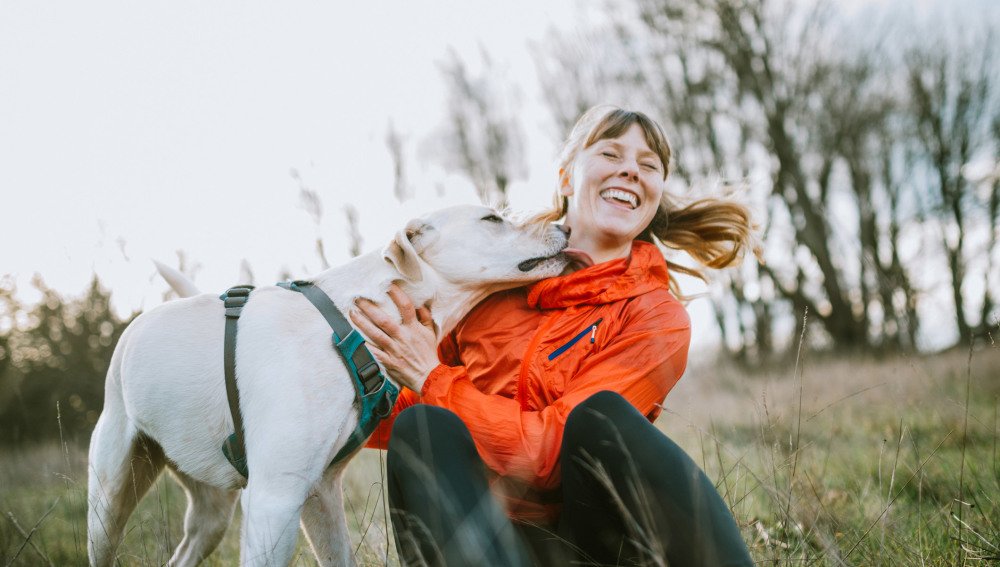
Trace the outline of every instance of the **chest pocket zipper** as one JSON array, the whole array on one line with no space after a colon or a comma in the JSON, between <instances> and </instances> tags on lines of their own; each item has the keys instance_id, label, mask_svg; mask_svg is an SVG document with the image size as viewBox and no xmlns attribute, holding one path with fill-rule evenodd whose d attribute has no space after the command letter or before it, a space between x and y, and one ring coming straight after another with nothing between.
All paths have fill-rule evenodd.
<instances>
[{"instance_id":1,"label":"chest pocket zipper","mask_svg":"<svg viewBox=\"0 0 1000 567\"><path fill-rule=\"evenodd\" d=\"M583 338L589 334L591 345L595 342L597 328L604 318L600 318L566 343L547 356L549 361L553 360L562 354Z\"/></svg>"}]
</instances>

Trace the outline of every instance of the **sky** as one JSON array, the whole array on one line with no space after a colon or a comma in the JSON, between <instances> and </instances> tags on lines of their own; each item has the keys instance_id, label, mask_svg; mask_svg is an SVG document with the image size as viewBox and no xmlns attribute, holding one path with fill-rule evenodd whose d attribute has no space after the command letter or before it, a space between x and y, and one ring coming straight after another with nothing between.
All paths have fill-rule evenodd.
<instances>
[{"instance_id":1,"label":"sky","mask_svg":"<svg viewBox=\"0 0 1000 567\"><path fill-rule=\"evenodd\" d=\"M434 134L443 124L448 99L439 66L453 48L474 70L484 49L520 94L529 176L511 185L510 200L515 209L530 210L548 205L556 176L557 135L539 89L531 48L555 30L565 34L584 27L600 11L597 2L548 1L320 2L99 2L4 1L0 6L0 275L12 276L24 301L38 299L29 282L36 273L63 295L80 295L95 272L112 292L114 307L122 313L158 305L167 286L155 275L154 259L176 266L179 249L198 268L194 279L202 290L221 291L239 280L241 261L247 261L259 285L276 281L283 272L302 277L322 269L313 243L321 236L333 265L349 258L343 205L357 208L364 250L380 248L405 221L433 207L476 200L470 183L443 170L433 158ZM402 135L412 197L401 204L393 197L392 161L384 139L390 124ZM323 215L318 227L301 204L295 173L323 202ZM691 307L697 334L710 340L714 327L707 305Z\"/></svg>"},{"instance_id":2,"label":"sky","mask_svg":"<svg viewBox=\"0 0 1000 567\"><path fill-rule=\"evenodd\" d=\"M298 205L298 185L289 172L295 168L306 184L319 193L327 209L322 228L332 259L346 256L346 246L339 246L340 204L351 202L359 209L367 245L398 227L397 213L375 222L392 199L392 166L384 140L390 120L411 149L436 128L447 105L438 65L449 47L474 55L479 43L518 66L514 74L528 83L534 80L525 42L544 33L554 14L527 1L506 13L491 3L441 2L432 11L409 2L359 3L348 12L316 2L278 9L233 2L209 3L69 3L56 7L27 2L3 4L0 13L0 184L8 212L0 228L3 243L0 270L23 277L39 271L57 289L82 288L93 269L103 276L124 270L119 240L138 272L149 272L149 258L171 260L178 248L203 265L204 284L224 285L244 256L261 276L285 266L295 271L314 261L312 244L317 229ZM443 173L420 171L422 164L410 163L416 196L434 195Z\"/></svg>"},{"instance_id":3,"label":"sky","mask_svg":"<svg viewBox=\"0 0 1000 567\"><path fill-rule=\"evenodd\" d=\"M240 267L245 260L259 286L279 280L284 273L303 278L322 269L314 244L322 237L330 263L341 263L350 257L344 205L357 209L364 251L380 248L409 219L435 207L477 200L469 181L443 170L435 156L448 102L441 66L452 49L476 72L482 50L489 53L503 80L518 89L528 175L512 183L508 192L513 208L528 212L548 205L556 180L555 156L561 135L543 101L532 51L554 33L570 35L588 28L605 13L600 0L454 0L353 2L135 2L102 0L88 2L7 0L0 2L0 277L13 279L24 302L39 298L29 282L36 273L64 296L82 293L95 272L111 291L115 308L122 314L160 304L167 285L156 276L153 259L177 266L179 250L197 269L193 275L200 289L219 292L242 281ZM402 135L411 198L401 203L393 197L393 166L385 138L390 125ZM690 302L695 347L717 343L718 333L707 298ZM299 180L320 197L324 211L318 226L301 203ZM939 5L934 1L844 0L856 8ZM964 7L987 7L992 0L967 0ZM688 284L685 294L704 289Z\"/></svg>"}]
</instances>

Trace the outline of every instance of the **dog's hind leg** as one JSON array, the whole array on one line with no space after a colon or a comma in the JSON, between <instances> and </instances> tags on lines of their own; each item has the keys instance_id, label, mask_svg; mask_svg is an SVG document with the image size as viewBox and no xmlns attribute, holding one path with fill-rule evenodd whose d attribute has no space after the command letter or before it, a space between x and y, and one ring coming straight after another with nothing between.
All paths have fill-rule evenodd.
<instances>
[{"instance_id":1,"label":"dog's hind leg","mask_svg":"<svg viewBox=\"0 0 1000 567\"><path fill-rule=\"evenodd\" d=\"M327 470L322 480L306 500L304 505L301 524L318 563L322 566L355 566L353 550L348 532L343 501L342 481L344 466L338 466Z\"/></svg>"},{"instance_id":2,"label":"dog's hind leg","mask_svg":"<svg viewBox=\"0 0 1000 567\"><path fill-rule=\"evenodd\" d=\"M184 536L168 563L170 567L195 566L210 555L222 539L231 520L239 491L221 489L199 481L171 467L171 471L186 492L188 503L184 523Z\"/></svg>"},{"instance_id":3,"label":"dog's hind leg","mask_svg":"<svg viewBox=\"0 0 1000 567\"><path fill-rule=\"evenodd\" d=\"M88 553L90 564L94 566L109 566L114 564L116 551L121 540L126 522L138 503L159 475L165 463L163 452L159 445L150 439L136 432L127 421L122 413L105 409L95 429L90 446L88 485Z\"/></svg>"}]
</instances>

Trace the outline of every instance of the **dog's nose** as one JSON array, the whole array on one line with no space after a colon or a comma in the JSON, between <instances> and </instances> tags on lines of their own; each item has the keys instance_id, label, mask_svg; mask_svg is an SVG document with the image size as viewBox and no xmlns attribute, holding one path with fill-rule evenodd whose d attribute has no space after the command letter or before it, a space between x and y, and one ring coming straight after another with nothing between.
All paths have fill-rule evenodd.
<instances>
[{"instance_id":1,"label":"dog's nose","mask_svg":"<svg viewBox=\"0 0 1000 567\"><path fill-rule=\"evenodd\" d=\"M569 237L571 233L571 229L569 226L563 225L556 225L558 229L559 230L564 233L564 234L567 238Z\"/></svg>"}]
</instances>

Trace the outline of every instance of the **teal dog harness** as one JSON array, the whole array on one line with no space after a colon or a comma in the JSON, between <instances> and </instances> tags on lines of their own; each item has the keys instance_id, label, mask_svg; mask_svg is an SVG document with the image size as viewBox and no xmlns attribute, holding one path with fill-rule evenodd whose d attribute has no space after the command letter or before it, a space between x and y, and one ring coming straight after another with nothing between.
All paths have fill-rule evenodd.
<instances>
[{"instance_id":1,"label":"teal dog harness","mask_svg":"<svg viewBox=\"0 0 1000 567\"><path fill-rule=\"evenodd\" d=\"M364 338L354 329L328 296L318 287L308 280L277 283L281 287L303 294L325 318L333 331L332 343L348 369L355 387L355 405L359 413L359 422L345 445L334 457L330 465L337 464L360 448L377 427L379 421L389 416L399 393L398 387L385 378L374 358L366 347ZM224 362L228 400L233 419L235 431L224 443L222 449L227 459L242 476L248 478L247 459L235 372L236 325L242 308L248 300L252 286L235 286L220 296L226 307L226 328L224 346Z\"/></svg>"}]
</instances>

